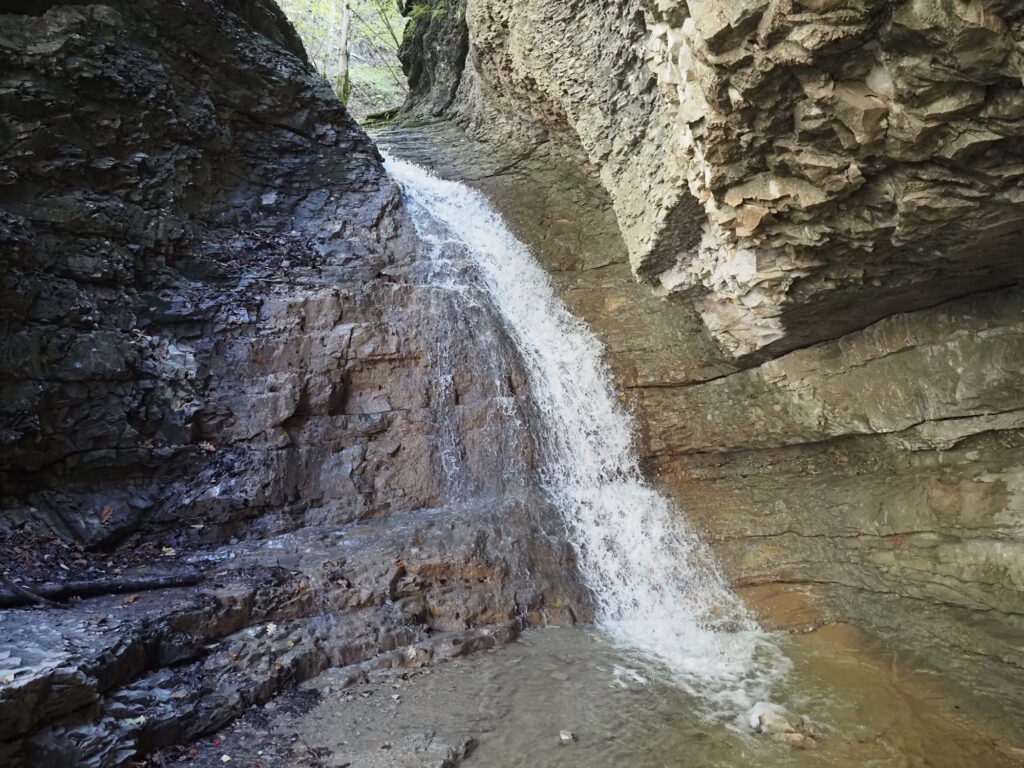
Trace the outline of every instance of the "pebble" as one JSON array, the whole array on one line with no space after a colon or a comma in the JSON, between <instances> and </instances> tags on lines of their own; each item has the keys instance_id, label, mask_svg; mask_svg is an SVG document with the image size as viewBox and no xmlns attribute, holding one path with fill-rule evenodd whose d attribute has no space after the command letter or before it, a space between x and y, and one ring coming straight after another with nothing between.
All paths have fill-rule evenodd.
<instances>
[{"instance_id":1,"label":"pebble","mask_svg":"<svg viewBox=\"0 0 1024 768\"><path fill-rule=\"evenodd\" d=\"M576 740L576 736L572 732L565 730L560 730L560 741L562 745L567 745L572 743Z\"/></svg>"}]
</instances>

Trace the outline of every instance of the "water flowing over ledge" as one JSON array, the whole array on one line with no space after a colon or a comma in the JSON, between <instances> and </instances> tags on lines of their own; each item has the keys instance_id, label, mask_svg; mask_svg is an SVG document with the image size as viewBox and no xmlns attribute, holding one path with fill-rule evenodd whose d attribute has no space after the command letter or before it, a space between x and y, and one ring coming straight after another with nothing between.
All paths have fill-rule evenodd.
<instances>
[{"instance_id":1,"label":"water flowing over ledge","mask_svg":"<svg viewBox=\"0 0 1024 768\"><path fill-rule=\"evenodd\" d=\"M632 420L616 398L598 339L559 301L545 272L482 195L462 184L441 179L413 164L386 156L386 169L401 185L421 239L429 246L436 282L463 292L469 300L489 306L499 315L528 369L533 403L540 418L535 438L542 452L541 478L545 489L562 513L578 556L581 575L596 598L599 626L621 645L634 650L704 702L708 715L730 717L769 697L774 686L789 670L789 661L750 616L722 579L711 555L674 504L648 485L641 473L634 445Z\"/></svg>"}]
</instances>

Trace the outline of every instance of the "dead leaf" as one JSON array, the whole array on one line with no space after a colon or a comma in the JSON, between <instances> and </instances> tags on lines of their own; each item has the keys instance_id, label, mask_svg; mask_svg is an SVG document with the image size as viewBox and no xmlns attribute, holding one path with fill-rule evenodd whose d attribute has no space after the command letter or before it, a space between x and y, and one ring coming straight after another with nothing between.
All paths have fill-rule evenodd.
<instances>
[{"instance_id":1,"label":"dead leaf","mask_svg":"<svg viewBox=\"0 0 1024 768\"><path fill-rule=\"evenodd\" d=\"M216 451L217 449L215 444L209 441L202 441L197 445L203 450L211 453Z\"/></svg>"},{"instance_id":2,"label":"dead leaf","mask_svg":"<svg viewBox=\"0 0 1024 768\"><path fill-rule=\"evenodd\" d=\"M109 523L114 513L114 509L112 505L107 505L103 507L100 513L100 522L105 525Z\"/></svg>"},{"instance_id":3,"label":"dead leaf","mask_svg":"<svg viewBox=\"0 0 1024 768\"><path fill-rule=\"evenodd\" d=\"M123 599L123 604L131 604L137 601L139 595L135 594L128 594Z\"/></svg>"},{"instance_id":4,"label":"dead leaf","mask_svg":"<svg viewBox=\"0 0 1024 768\"><path fill-rule=\"evenodd\" d=\"M171 695L172 699L184 699L188 695L188 691L184 689L179 689L174 691Z\"/></svg>"}]
</instances>

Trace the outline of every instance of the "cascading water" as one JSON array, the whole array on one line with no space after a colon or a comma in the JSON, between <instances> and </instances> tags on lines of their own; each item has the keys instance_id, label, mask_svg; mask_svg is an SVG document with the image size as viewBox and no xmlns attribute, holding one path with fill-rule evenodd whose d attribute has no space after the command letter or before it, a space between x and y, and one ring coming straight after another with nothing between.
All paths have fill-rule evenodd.
<instances>
[{"instance_id":1,"label":"cascading water","mask_svg":"<svg viewBox=\"0 0 1024 768\"><path fill-rule=\"evenodd\" d=\"M734 715L769 695L769 689L788 668L788 661L749 616L741 602L724 583L707 549L686 523L681 511L644 481L635 451L632 421L615 396L599 342L585 326L567 311L527 247L515 238L483 196L460 183L443 180L416 165L388 157L385 167L401 185L422 239L433 246L439 280L496 310L523 359L529 374L532 398L543 422L536 438L543 456L542 485L562 513L577 553L581 574L597 600L598 624L618 643L642 653L708 705L708 714Z\"/></svg>"}]
</instances>

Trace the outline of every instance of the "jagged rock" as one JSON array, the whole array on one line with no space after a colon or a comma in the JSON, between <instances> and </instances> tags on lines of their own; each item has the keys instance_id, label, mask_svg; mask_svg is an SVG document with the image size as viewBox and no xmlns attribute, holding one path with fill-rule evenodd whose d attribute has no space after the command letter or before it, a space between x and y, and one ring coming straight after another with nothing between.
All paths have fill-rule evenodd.
<instances>
[{"instance_id":1,"label":"jagged rock","mask_svg":"<svg viewBox=\"0 0 1024 768\"><path fill-rule=\"evenodd\" d=\"M470 49L460 78L447 68L439 76L459 89L447 113L478 138L530 148L546 141L594 166L611 198L634 272L661 294L694 301L716 342L730 355L758 359L857 329L900 308L915 310L978 288L1003 286L1024 276L1021 262L1020 147L1024 123L1014 109L1004 117L995 114L1024 97L1024 11L1005 2L950 3L943 0L781 3L764 0L632 0L628 2L463 0Z\"/></svg>"},{"instance_id":2,"label":"jagged rock","mask_svg":"<svg viewBox=\"0 0 1024 768\"><path fill-rule=\"evenodd\" d=\"M297 37L271 0L112 0L101 5L18 4L27 15L0 14L0 253L0 310L7 353L0 357L0 559L12 576L54 581L77 569L109 576L182 560L207 576L198 587L87 599L66 609L0 610L0 761L5 765L121 766L163 746L212 732L289 685L332 667L421 665L509 642L526 623L568 623L589 617L589 597L576 582L574 558L556 512L538 491L525 379L506 333L490 314L430 285L414 231L374 146L308 64Z\"/></svg>"}]
</instances>

